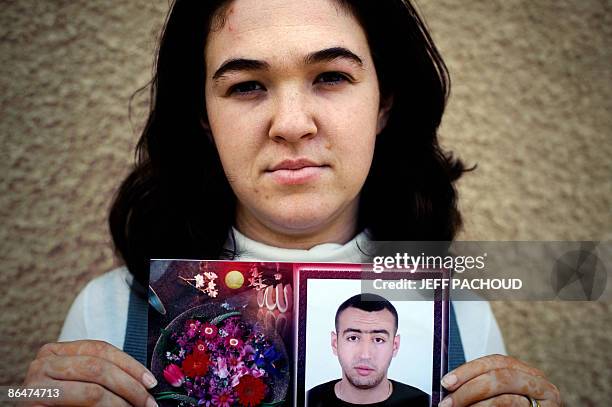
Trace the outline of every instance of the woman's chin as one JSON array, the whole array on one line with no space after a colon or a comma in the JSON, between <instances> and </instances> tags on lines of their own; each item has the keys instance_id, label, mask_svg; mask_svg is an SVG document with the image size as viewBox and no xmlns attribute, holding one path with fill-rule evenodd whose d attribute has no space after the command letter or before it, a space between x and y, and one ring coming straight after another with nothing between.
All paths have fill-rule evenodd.
<instances>
[{"instance_id":1,"label":"woman's chin","mask_svg":"<svg viewBox=\"0 0 612 407\"><path fill-rule=\"evenodd\" d=\"M346 228L351 226L346 222L342 222L334 211L316 211L314 207L309 210L297 211L290 211L281 213L276 212L270 220L270 225L277 233L285 235L288 238L295 238L299 240L327 241L339 239L343 237Z\"/></svg>"},{"instance_id":2,"label":"woman's chin","mask_svg":"<svg viewBox=\"0 0 612 407\"><path fill-rule=\"evenodd\" d=\"M306 199L300 199L296 196L289 197L287 196L266 202L255 211L238 210L238 224L246 228L252 228L254 233L260 235L275 235L281 239L316 240L328 241L332 239L344 237L346 230L353 229L351 225L357 218L351 201L347 203L334 199L329 199L322 193L318 197L310 196ZM274 205L268 204L274 201ZM255 230L259 228L259 234Z\"/></svg>"},{"instance_id":3,"label":"woman's chin","mask_svg":"<svg viewBox=\"0 0 612 407\"><path fill-rule=\"evenodd\" d=\"M278 231L289 235L305 235L316 234L324 230L329 227L328 223L330 219L331 214L325 213L308 213L301 212L295 213L274 214L274 217L271 222Z\"/></svg>"}]
</instances>

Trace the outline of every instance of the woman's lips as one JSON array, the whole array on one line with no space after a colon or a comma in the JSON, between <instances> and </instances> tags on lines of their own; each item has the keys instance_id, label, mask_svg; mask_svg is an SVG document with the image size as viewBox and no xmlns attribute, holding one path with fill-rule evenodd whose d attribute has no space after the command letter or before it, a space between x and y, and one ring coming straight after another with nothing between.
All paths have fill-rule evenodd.
<instances>
[{"instance_id":1,"label":"woman's lips","mask_svg":"<svg viewBox=\"0 0 612 407\"><path fill-rule=\"evenodd\" d=\"M326 166L307 166L296 169L278 169L273 171L269 171L268 173L274 181L282 185L293 185L302 184L313 181L320 177L324 171L329 167Z\"/></svg>"},{"instance_id":2,"label":"woman's lips","mask_svg":"<svg viewBox=\"0 0 612 407\"><path fill-rule=\"evenodd\" d=\"M282 185L293 185L302 184L316 180L329 166L319 164L307 159L298 159L296 160L284 160L270 168L270 169L265 172L270 175L275 182Z\"/></svg>"}]
</instances>

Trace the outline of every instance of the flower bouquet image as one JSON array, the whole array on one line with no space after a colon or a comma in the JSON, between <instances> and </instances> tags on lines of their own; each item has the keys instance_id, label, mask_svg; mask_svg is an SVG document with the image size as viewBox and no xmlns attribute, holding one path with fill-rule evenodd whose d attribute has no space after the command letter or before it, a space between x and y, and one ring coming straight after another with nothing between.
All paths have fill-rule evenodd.
<instances>
[{"instance_id":1,"label":"flower bouquet image","mask_svg":"<svg viewBox=\"0 0 612 407\"><path fill-rule=\"evenodd\" d=\"M153 394L160 405L175 406L219 406L223 407L238 406L279 406L285 403L290 379L290 365L283 340L274 330L267 329L260 321L239 309L235 310L225 302L211 301L187 310L174 319L161 333L153 350L151 368L156 377L163 378Z\"/></svg>"}]
</instances>

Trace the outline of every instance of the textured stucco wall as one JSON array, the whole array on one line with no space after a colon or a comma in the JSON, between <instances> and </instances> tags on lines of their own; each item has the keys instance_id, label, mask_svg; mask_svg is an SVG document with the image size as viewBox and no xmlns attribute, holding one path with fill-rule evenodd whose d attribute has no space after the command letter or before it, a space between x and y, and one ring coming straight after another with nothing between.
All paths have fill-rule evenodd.
<instances>
[{"instance_id":1,"label":"textured stucco wall","mask_svg":"<svg viewBox=\"0 0 612 407\"><path fill-rule=\"evenodd\" d=\"M63 318L76 293L89 279L115 266L105 220L111 196L132 161L134 145L146 105L146 96L135 98L133 123L128 120L129 96L149 79L156 37L169 4L165 1L50 1L18 0L4 1L0 13L0 174L0 347L0 384L19 382L39 346L57 338ZM606 0L543 1L513 0L503 1L420 0L419 5L452 74L453 92L441 132L444 145L456 151L468 163L478 163L478 169L460 182L461 205L467 223L462 238L476 240L592 240L612 237L612 165L611 74L612 4ZM510 353L543 369L562 390L568 406L609 406L612 378L612 306L608 303L513 303L493 303Z\"/></svg>"}]
</instances>

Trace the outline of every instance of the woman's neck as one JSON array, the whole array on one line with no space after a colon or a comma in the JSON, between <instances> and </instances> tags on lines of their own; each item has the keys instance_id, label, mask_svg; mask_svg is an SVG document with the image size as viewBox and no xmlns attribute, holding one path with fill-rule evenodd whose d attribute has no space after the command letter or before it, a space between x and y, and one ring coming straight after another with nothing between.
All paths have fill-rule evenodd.
<instances>
[{"instance_id":1,"label":"woman's neck","mask_svg":"<svg viewBox=\"0 0 612 407\"><path fill-rule=\"evenodd\" d=\"M341 219L335 219L322 227L301 229L295 230L287 228L283 229L267 225L252 216L249 216L239 210L236 217L236 229L245 236L255 241L274 247L290 249L300 249L307 250L317 245L328 243L344 244L350 241L357 233L357 213L351 213Z\"/></svg>"}]
</instances>

